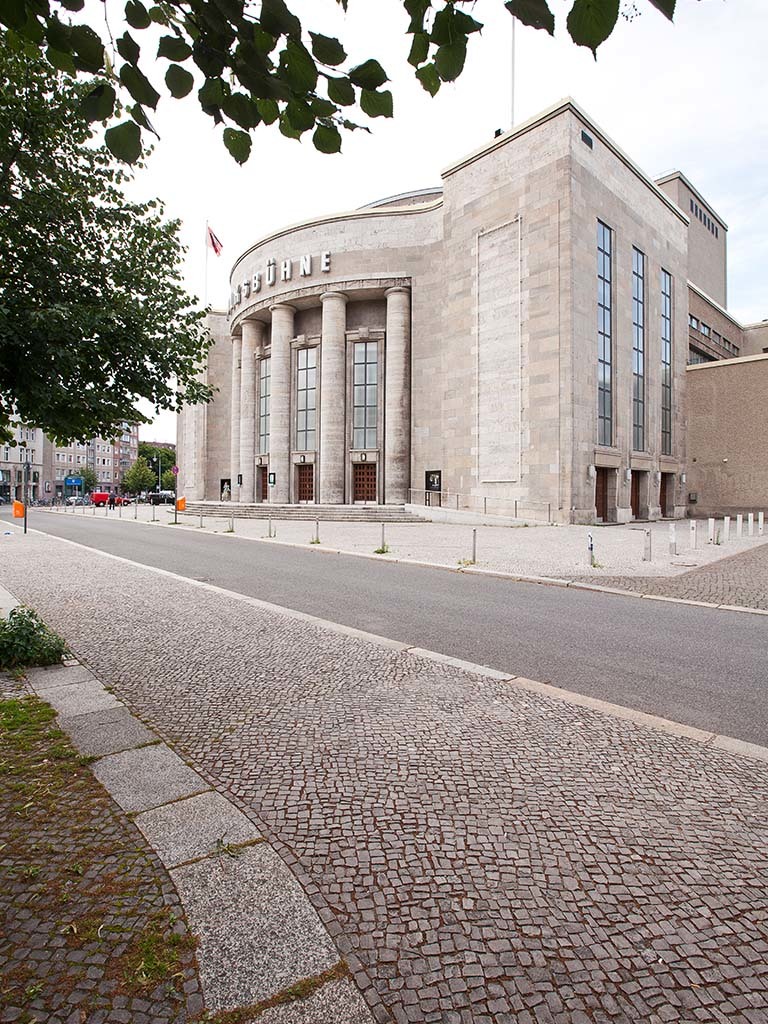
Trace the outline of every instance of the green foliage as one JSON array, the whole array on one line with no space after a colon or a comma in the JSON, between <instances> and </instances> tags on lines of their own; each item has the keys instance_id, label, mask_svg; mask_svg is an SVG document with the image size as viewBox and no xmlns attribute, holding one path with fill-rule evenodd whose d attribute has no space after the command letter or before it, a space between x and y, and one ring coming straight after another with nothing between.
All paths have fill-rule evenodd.
<instances>
[{"instance_id":1,"label":"green foliage","mask_svg":"<svg viewBox=\"0 0 768 1024\"><path fill-rule=\"evenodd\" d=\"M131 101L130 118L108 132L105 142L116 158L134 164L144 147L144 132L153 132L145 108L154 110L160 97L159 82L152 83L155 56L172 62L165 72L164 87L174 99L188 95L194 84L193 66L205 80L198 96L203 111L224 127L223 142L235 160L243 164L251 152L250 133L260 125L277 123L282 134L297 139L310 130L315 147L326 154L339 151L329 132L362 127L346 117L342 108L356 106L369 117L392 116L392 97L372 98L388 80L386 72L374 57L342 70L349 57L341 40L306 28L283 0L263 0L259 8L248 0L175 0L148 8L139 0L126 0L123 14L129 29L111 47L86 24L64 23L58 18L62 8L73 13L84 7L80 0L8 0L0 6L0 19L18 42L45 53L51 65L71 75L87 72L98 76L81 100L85 114L90 120L107 120L118 113L115 86ZM484 27L463 8L476 9L466 0L401 0L410 21L406 32L413 37L408 59L423 87L433 96L444 82L454 81L464 69L469 38ZM567 0L566 28L575 43L595 50L613 31L619 12L620 0ZM501 0L510 14L528 26L555 34L554 0ZM153 39L142 52L139 33L158 24L165 29L155 52ZM646 0L650 5L672 20L677 0ZM242 102L233 106L226 101L239 94L248 102L249 113ZM266 117L262 104L273 104ZM627 2L629 20L636 12ZM348 0L337 0L346 11Z\"/></svg>"},{"instance_id":2,"label":"green foliage","mask_svg":"<svg viewBox=\"0 0 768 1024\"><path fill-rule=\"evenodd\" d=\"M0 669L12 669L20 666L51 665L59 663L68 649L64 639L49 629L32 609L21 606L11 610L7 619L0 619Z\"/></svg>"},{"instance_id":3,"label":"green foliage","mask_svg":"<svg viewBox=\"0 0 768 1024\"><path fill-rule=\"evenodd\" d=\"M176 487L176 477L171 470L167 470L162 475L161 482L163 490L171 491L175 491Z\"/></svg>"},{"instance_id":4,"label":"green foliage","mask_svg":"<svg viewBox=\"0 0 768 1024\"><path fill-rule=\"evenodd\" d=\"M156 488L157 475L148 465L146 458L140 455L123 475L122 488L124 493L136 494Z\"/></svg>"},{"instance_id":5,"label":"green foliage","mask_svg":"<svg viewBox=\"0 0 768 1024\"><path fill-rule=\"evenodd\" d=\"M79 490L81 495L92 491L98 487L98 478L94 469L88 466L78 469L76 475L81 477L83 482Z\"/></svg>"},{"instance_id":6,"label":"green foliage","mask_svg":"<svg viewBox=\"0 0 768 1024\"><path fill-rule=\"evenodd\" d=\"M147 399L156 410L177 408L182 390L185 402L208 401L211 392L197 377L209 343L202 318L182 284L183 251L177 222L165 221L159 202L128 202L122 189L129 177L106 148L94 146L87 117L104 117L114 94L113 84L103 82L79 83L52 68L32 45L20 43L19 36L0 31L0 253L0 399L0 439L7 433L11 411L63 442L116 434L124 420L144 419L134 411L138 399ZM137 155L140 147L140 128L133 119L110 129L107 134L126 155Z\"/></svg>"}]
</instances>

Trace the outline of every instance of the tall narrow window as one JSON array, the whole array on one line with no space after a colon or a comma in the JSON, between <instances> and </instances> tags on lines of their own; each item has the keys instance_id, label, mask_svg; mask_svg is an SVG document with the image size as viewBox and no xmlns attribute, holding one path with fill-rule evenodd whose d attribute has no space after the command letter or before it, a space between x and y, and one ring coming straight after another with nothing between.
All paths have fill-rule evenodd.
<instances>
[{"instance_id":1,"label":"tall narrow window","mask_svg":"<svg viewBox=\"0 0 768 1024\"><path fill-rule=\"evenodd\" d=\"M661 449L663 455L672 455L672 278L668 271L662 269L661 274Z\"/></svg>"},{"instance_id":2,"label":"tall narrow window","mask_svg":"<svg viewBox=\"0 0 768 1024\"><path fill-rule=\"evenodd\" d=\"M633 247L632 289L633 335L633 450L642 452L645 448L645 255L637 249Z\"/></svg>"},{"instance_id":3,"label":"tall narrow window","mask_svg":"<svg viewBox=\"0 0 768 1024\"><path fill-rule=\"evenodd\" d=\"M353 449L375 448L377 444L377 388L378 346L376 342L359 342L354 344L354 383L353 406Z\"/></svg>"},{"instance_id":4,"label":"tall narrow window","mask_svg":"<svg viewBox=\"0 0 768 1024\"><path fill-rule=\"evenodd\" d=\"M611 445L613 437L612 406L612 230L601 222L598 222L597 248L598 306L598 444Z\"/></svg>"},{"instance_id":5,"label":"tall narrow window","mask_svg":"<svg viewBox=\"0 0 768 1024\"><path fill-rule=\"evenodd\" d=\"M268 357L260 360L259 377L259 453L264 454L269 453L270 433L270 404L271 382L271 361Z\"/></svg>"},{"instance_id":6,"label":"tall narrow window","mask_svg":"<svg viewBox=\"0 0 768 1024\"><path fill-rule=\"evenodd\" d=\"M297 395L296 450L314 450L316 446L316 385L317 347L298 349L297 368Z\"/></svg>"}]
</instances>

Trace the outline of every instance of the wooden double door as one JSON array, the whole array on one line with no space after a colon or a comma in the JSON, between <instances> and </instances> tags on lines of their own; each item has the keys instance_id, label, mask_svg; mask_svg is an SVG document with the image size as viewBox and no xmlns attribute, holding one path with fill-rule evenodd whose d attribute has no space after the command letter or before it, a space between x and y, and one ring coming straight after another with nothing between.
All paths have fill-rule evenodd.
<instances>
[{"instance_id":1,"label":"wooden double door","mask_svg":"<svg viewBox=\"0 0 768 1024\"><path fill-rule=\"evenodd\" d=\"M354 463L352 467L353 473L352 485L353 493L353 502L377 502L377 468L376 463L366 462L364 463Z\"/></svg>"},{"instance_id":2,"label":"wooden double door","mask_svg":"<svg viewBox=\"0 0 768 1024\"><path fill-rule=\"evenodd\" d=\"M309 503L314 502L314 465L310 464L301 464L297 466L297 499L299 503Z\"/></svg>"}]
</instances>

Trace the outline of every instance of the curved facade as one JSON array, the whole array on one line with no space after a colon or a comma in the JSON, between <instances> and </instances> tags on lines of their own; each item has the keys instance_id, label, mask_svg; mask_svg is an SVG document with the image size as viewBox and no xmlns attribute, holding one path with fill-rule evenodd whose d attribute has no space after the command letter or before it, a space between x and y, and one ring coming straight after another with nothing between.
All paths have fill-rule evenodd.
<instances>
[{"instance_id":1,"label":"curved facade","mask_svg":"<svg viewBox=\"0 0 768 1024\"><path fill-rule=\"evenodd\" d=\"M207 379L220 390L208 408L185 408L179 422L180 487L189 499L276 503L424 503L427 491L440 492L442 504L565 522L614 521L684 513L685 434L682 409L687 345L688 216L601 133L579 108L567 100L444 171L442 188L400 195L342 215L323 217L271 235L244 252L232 269L229 309L209 317L215 341L208 361Z\"/></svg>"}]
</instances>

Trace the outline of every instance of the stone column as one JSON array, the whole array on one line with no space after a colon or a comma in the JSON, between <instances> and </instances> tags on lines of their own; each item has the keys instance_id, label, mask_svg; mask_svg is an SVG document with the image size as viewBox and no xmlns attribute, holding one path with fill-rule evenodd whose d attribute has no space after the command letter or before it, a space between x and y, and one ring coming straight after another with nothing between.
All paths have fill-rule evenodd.
<instances>
[{"instance_id":1,"label":"stone column","mask_svg":"<svg viewBox=\"0 0 768 1024\"><path fill-rule=\"evenodd\" d=\"M346 403L345 373L346 363L346 350L345 341L347 296L338 292L328 292L321 295L322 311L319 453L319 499L321 504L342 504L344 500L345 407Z\"/></svg>"},{"instance_id":2,"label":"stone column","mask_svg":"<svg viewBox=\"0 0 768 1024\"><path fill-rule=\"evenodd\" d=\"M263 338L263 322L256 320L245 320L242 325L242 344L240 402L240 469L243 479L240 496L241 502L253 503L255 498L256 382L256 357Z\"/></svg>"},{"instance_id":3,"label":"stone column","mask_svg":"<svg viewBox=\"0 0 768 1024\"><path fill-rule=\"evenodd\" d=\"M241 336L233 336L232 341L231 386L231 421L230 444L230 461L231 495L232 500L236 500L238 495L237 476L240 471L240 393L242 340Z\"/></svg>"},{"instance_id":4,"label":"stone column","mask_svg":"<svg viewBox=\"0 0 768 1024\"><path fill-rule=\"evenodd\" d=\"M270 502L280 504L288 503L290 499L290 482L291 398L292 385L291 376L291 343L294 331L294 306L279 304L270 308L272 316L271 333L271 386L270 409L270 448L269 471L277 476L275 486L270 488Z\"/></svg>"},{"instance_id":5,"label":"stone column","mask_svg":"<svg viewBox=\"0 0 768 1024\"><path fill-rule=\"evenodd\" d=\"M407 288L397 287L386 290L385 408L384 427L384 501L388 504L401 504L407 501L410 475L410 293Z\"/></svg>"}]
</instances>

